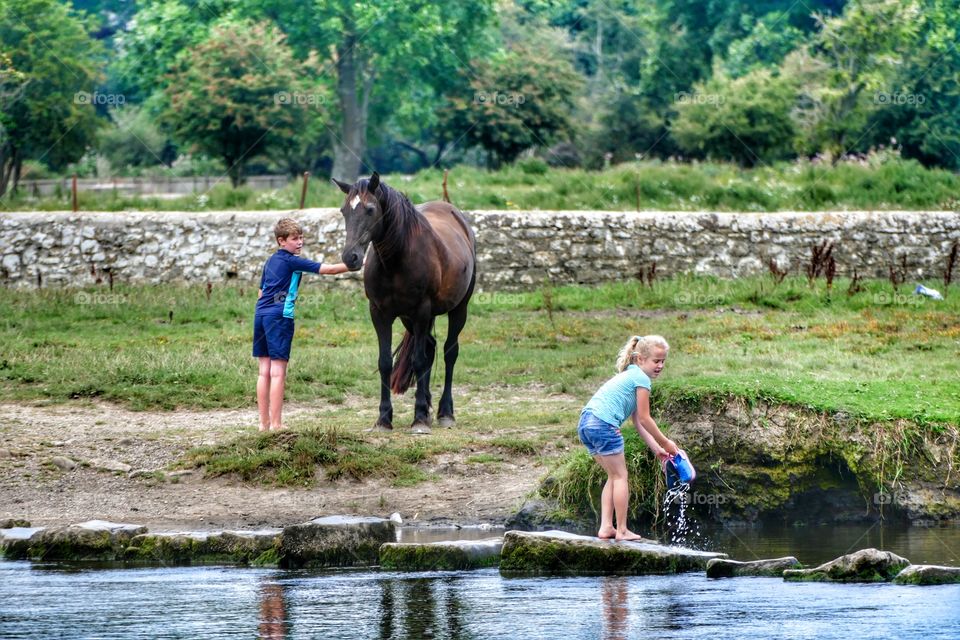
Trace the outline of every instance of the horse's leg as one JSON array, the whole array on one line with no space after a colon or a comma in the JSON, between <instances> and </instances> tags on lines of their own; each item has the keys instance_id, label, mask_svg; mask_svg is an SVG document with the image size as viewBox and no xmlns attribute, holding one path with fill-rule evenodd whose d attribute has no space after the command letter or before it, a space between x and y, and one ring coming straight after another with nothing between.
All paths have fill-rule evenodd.
<instances>
[{"instance_id":1,"label":"horse's leg","mask_svg":"<svg viewBox=\"0 0 960 640\"><path fill-rule=\"evenodd\" d=\"M434 319L428 312L426 319L420 317L413 325L415 339L413 357L413 365L416 382L415 406L414 421L412 427L413 432L417 434L425 434L430 432L430 426L432 422L431 407L430 377L436 349L436 341L432 334Z\"/></svg>"},{"instance_id":2,"label":"horse's leg","mask_svg":"<svg viewBox=\"0 0 960 640\"><path fill-rule=\"evenodd\" d=\"M454 369L459 353L459 335L466 323L469 298L468 294L460 304L448 313L448 332L444 347L444 360L445 370L443 390L438 407L438 421L441 427L455 427L455 418L452 394L452 385Z\"/></svg>"},{"instance_id":3,"label":"horse's leg","mask_svg":"<svg viewBox=\"0 0 960 640\"><path fill-rule=\"evenodd\" d=\"M377 430L391 430L393 413L391 398L390 381L393 365L393 360L391 351L392 329L394 318L386 315L381 312L371 304L370 309L371 319L377 334L379 349L378 365L381 382L381 396L379 408L379 416L374 426Z\"/></svg>"}]
</instances>

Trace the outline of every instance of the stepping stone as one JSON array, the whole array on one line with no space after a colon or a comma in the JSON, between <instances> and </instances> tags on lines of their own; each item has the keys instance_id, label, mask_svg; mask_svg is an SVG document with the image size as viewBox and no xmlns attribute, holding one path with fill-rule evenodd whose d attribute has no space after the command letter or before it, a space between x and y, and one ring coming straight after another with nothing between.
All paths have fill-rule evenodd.
<instances>
[{"instance_id":1,"label":"stepping stone","mask_svg":"<svg viewBox=\"0 0 960 640\"><path fill-rule=\"evenodd\" d=\"M278 545L281 529L267 529L256 531L178 532L166 532L148 533L135 536L125 550L124 557L125 561L150 564L235 564L265 566L276 566L279 561Z\"/></svg>"},{"instance_id":2,"label":"stepping stone","mask_svg":"<svg viewBox=\"0 0 960 640\"><path fill-rule=\"evenodd\" d=\"M32 528L28 526L18 526L14 520L13 526L0 529L0 555L8 559L28 559L29 541L33 535L42 530L42 528Z\"/></svg>"},{"instance_id":3,"label":"stepping stone","mask_svg":"<svg viewBox=\"0 0 960 640\"><path fill-rule=\"evenodd\" d=\"M483 568L496 566L499 562L503 540L502 536L479 540L444 541L428 543L388 543L381 545L379 553L381 569L412 571L459 570Z\"/></svg>"},{"instance_id":4,"label":"stepping stone","mask_svg":"<svg viewBox=\"0 0 960 640\"><path fill-rule=\"evenodd\" d=\"M960 567L954 567L931 565L910 565L905 568L894 578L893 582L897 584L924 585L922 586L960 583Z\"/></svg>"},{"instance_id":5,"label":"stepping stone","mask_svg":"<svg viewBox=\"0 0 960 640\"><path fill-rule=\"evenodd\" d=\"M874 548L868 548L841 557L814 568L797 570L784 570L783 575L784 580L795 581L844 582L852 583L889 582L906 567L910 564L909 560L887 551L881 551Z\"/></svg>"},{"instance_id":6,"label":"stepping stone","mask_svg":"<svg viewBox=\"0 0 960 640\"><path fill-rule=\"evenodd\" d=\"M533 532L510 531L505 534L500 565L501 573L534 573L580 575L629 575L668 574L699 570L704 570L708 561L715 558L727 558L726 554L706 552L648 542L621 542L571 534L559 531Z\"/></svg>"},{"instance_id":7,"label":"stepping stone","mask_svg":"<svg viewBox=\"0 0 960 640\"><path fill-rule=\"evenodd\" d=\"M374 566L379 563L379 549L382 544L396 541L396 522L385 518L350 516L330 516L315 519L309 522L285 527L280 535L278 549L280 566L285 568Z\"/></svg>"},{"instance_id":8,"label":"stepping stone","mask_svg":"<svg viewBox=\"0 0 960 640\"><path fill-rule=\"evenodd\" d=\"M59 561L109 561L122 559L124 551L133 537L147 532L147 527L134 524L120 524L96 520L72 525L40 529L32 534L27 541L23 556L34 560Z\"/></svg>"},{"instance_id":9,"label":"stepping stone","mask_svg":"<svg viewBox=\"0 0 960 640\"><path fill-rule=\"evenodd\" d=\"M785 570L802 568L801 563L793 556L774 559L768 559L745 562L727 559L714 558L708 561L706 567L706 574L708 578L724 578L750 576L776 577L781 578Z\"/></svg>"}]
</instances>

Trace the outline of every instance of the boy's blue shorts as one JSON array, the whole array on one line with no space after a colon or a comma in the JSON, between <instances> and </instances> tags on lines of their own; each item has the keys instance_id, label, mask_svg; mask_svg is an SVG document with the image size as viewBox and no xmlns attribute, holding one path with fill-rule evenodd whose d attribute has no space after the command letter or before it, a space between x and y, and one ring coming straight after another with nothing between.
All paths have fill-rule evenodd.
<instances>
[{"instance_id":1,"label":"boy's blue shorts","mask_svg":"<svg viewBox=\"0 0 960 640\"><path fill-rule=\"evenodd\" d=\"M253 344L252 352L254 357L266 357L279 360L289 360L294 330L294 319L278 316L269 316L255 315L254 321Z\"/></svg>"},{"instance_id":2,"label":"boy's blue shorts","mask_svg":"<svg viewBox=\"0 0 960 640\"><path fill-rule=\"evenodd\" d=\"M590 411L583 411L578 428L578 434L581 441L586 447L590 456L599 455L603 456L616 454L624 452L624 441L619 427L609 424L593 415Z\"/></svg>"}]
</instances>

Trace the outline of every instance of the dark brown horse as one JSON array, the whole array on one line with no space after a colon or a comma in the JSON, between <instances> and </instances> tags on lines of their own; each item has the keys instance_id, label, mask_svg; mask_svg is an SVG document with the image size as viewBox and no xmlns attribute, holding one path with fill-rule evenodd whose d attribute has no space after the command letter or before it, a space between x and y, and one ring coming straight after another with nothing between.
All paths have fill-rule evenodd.
<instances>
[{"instance_id":1,"label":"dark brown horse","mask_svg":"<svg viewBox=\"0 0 960 640\"><path fill-rule=\"evenodd\" d=\"M383 183L375 171L369 180L363 178L353 185L333 180L347 196L341 210L346 222L346 239L341 258L350 270L360 270L366 256L364 283L372 321L378 337L381 398L376 428L392 429L393 412L390 391L400 394L416 382L415 412L412 428L414 433L429 433L431 422L430 376L436 350L436 341L432 334L436 315L448 314L448 333L443 349L445 367L444 386L438 407L438 419L441 426L455 425L452 391L453 370L459 353L458 337L466 322L468 304L474 289L476 274L475 238L463 213L449 203L434 201L415 207L407 197ZM399 317L406 330L394 362L391 353L392 324Z\"/></svg>"}]
</instances>

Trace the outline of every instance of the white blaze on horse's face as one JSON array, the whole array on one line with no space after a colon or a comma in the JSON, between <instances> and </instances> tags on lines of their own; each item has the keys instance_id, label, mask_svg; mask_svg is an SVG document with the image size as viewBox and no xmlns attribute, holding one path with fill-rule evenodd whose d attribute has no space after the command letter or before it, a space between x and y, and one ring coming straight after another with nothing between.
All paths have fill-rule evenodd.
<instances>
[{"instance_id":1,"label":"white blaze on horse's face","mask_svg":"<svg viewBox=\"0 0 960 640\"><path fill-rule=\"evenodd\" d=\"M345 245L341 255L342 260L350 270L358 270L362 265L364 255L370 242L383 222L376 194L379 186L379 175L375 171L365 186L361 182L351 185L335 179L333 181L347 196L341 209L345 222L346 232Z\"/></svg>"}]
</instances>

